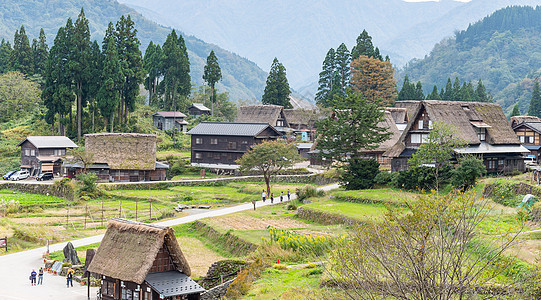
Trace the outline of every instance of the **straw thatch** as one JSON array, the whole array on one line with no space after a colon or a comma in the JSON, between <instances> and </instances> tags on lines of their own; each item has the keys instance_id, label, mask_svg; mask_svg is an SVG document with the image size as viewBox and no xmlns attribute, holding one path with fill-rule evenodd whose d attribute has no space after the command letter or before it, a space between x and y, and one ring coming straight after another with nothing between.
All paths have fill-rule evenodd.
<instances>
[{"instance_id":1,"label":"straw thatch","mask_svg":"<svg viewBox=\"0 0 541 300\"><path fill-rule=\"evenodd\" d=\"M283 121L283 127L289 127L289 124L284 114L282 106L272 105L254 105L250 106L242 106L240 107L235 123L267 123L272 126L277 126L277 120L282 119Z\"/></svg>"},{"instance_id":2,"label":"straw thatch","mask_svg":"<svg viewBox=\"0 0 541 300\"><path fill-rule=\"evenodd\" d=\"M407 108L393 107L386 107L385 110L390 113L395 123L408 123L409 119L408 113L408 109Z\"/></svg>"},{"instance_id":3,"label":"straw thatch","mask_svg":"<svg viewBox=\"0 0 541 300\"><path fill-rule=\"evenodd\" d=\"M183 254L175 237L173 229L169 227L163 227L137 222L114 218L108 223L108 227L104 237L88 269L89 272L107 276L113 278L142 284L154 263L156 257L161 248L165 246L169 252L176 269L190 277L191 273L189 265Z\"/></svg>"},{"instance_id":4,"label":"straw thatch","mask_svg":"<svg viewBox=\"0 0 541 300\"><path fill-rule=\"evenodd\" d=\"M413 120L413 114L415 113L419 106L421 102L419 101L415 101L411 100L409 101L396 101L395 104L395 108L402 108L407 110L408 121L409 120Z\"/></svg>"},{"instance_id":5,"label":"straw thatch","mask_svg":"<svg viewBox=\"0 0 541 300\"><path fill-rule=\"evenodd\" d=\"M384 119L382 122L378 123L378 127L387 129L387 132L390 132L391 134L388 139L381 143L376 149L368 150L360 150L364 153L383 152L390 150L398 141L400 138L401 134L399 130L396 125L391 112L386 109Z\"/></svg>"},{"instance_id":6,"label":"straw thatch","mask_svg":"<svg viewBox=\"0 0 541 300\"><path fill-rule=\"evenodd\" d=\"M499 104L476 102L442 101L430 100L425 101L399 101L406 103L410 106L415 106L413 102L418 102L417 107L410 120L412 120L405 129L398 143L390 150L385 153L385 156L398 157L405 148L405 140L409 131L417 117L424 109L427 112L431 121L450 124L456 129L456 137L460 138L470 145L478 145L481 143L475 129L474 124L482 124L489 127L486 128L487 133L486 142L492 145L501 145L520 144L518 138L509 124Z\"/></svg>"},{"instance_id":7,"label":"straw thatch","mask_svg":"<svg viewBox=\"0 0 541 300\"><path fill-rule=\"evenodd\" d=\"M530 122L541 122L541 118L533 116L514 116L510 118L510 120L511 126L514 127L523 123Z\"/></svg>"},{"instance_id":8,"label":"straw thatch","mask_svg":"<svg viewBox=\"0 0 541 300\"><path fill-rule=\"evenodd\" d=\"M291 127L313 127L315 122L320 118L316 110L300 109L284 109L283 111L286 118Z\"/></svg>"},{"instance_id":9,"label":"straw thatch","mask_svg":"<svg viewBox=\"0 0 541 300\"><path fill-rule=\"evenodd\" d=\"M156 159L156 135L150 134L124 133L99 133L95 134L85 134L85 150L93 154L94 163L107 163L111 169L122 170L154 170Z\"/></svg>"}]
</instances>

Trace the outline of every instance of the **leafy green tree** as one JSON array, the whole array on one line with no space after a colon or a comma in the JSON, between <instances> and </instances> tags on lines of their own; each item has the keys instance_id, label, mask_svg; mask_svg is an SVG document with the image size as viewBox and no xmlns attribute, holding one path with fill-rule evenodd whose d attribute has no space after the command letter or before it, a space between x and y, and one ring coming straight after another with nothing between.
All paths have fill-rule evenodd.
<instances>
[{"instance_id":1,"label":"leafy green tree","mask_svg":"<svg viewBox=\"0 0 541 300\"><path fill-rule=\"evenodd\" d=\"M23 74L17 71L13 71L0 75L0 122L13 121L37 111L41 103L40 94L41 92L38 84L34 82L27 80Z\"/></svg>"},{"instance_id":2,"label":"leafy green tree","mask_svg":"<svg viewBox=\"0 0 541 300\"><path fill-rule=\"evenodd\" d=\"M131 19L130 14L126 17L122 16L116 24L116 29L115 33L116 41L116 45L122 73L124 77L121 93L121 102L119 108L119 123L127 123L128 112L132 112L135 108L136 99L139 94L139 86L143 81L144 77L143 60L142 54L139 48L140 42L137 37L137 30L134 23Z\"/></svg>"},{"instance_id":3,"label":"leafy green tree","mask_svg":"<svg viewBox=\"0 0 541 300\"><path fill-rule=\"evenodd\" d=\"M214 104L216 101L216 96L215 85L222 77L222 75L218 60L213 50L212 50L207 58L207 62L204 69L203 79L208 83L211 88L211 116L214 116Z\"/></svg>"},{"instance_id":4,"label":"leafy green tree","mask_svg":"<svg viewBox=\"0 0 541 300\"><path fill-rule=\"evenodd\" d=\"M435 178L435 188L438 192L441 181L440 180L440 170L452 159L455 149L464 147L467 144L459 138L456 137L456 129L451 125L445 123L435 122L426 139L408 161L408 165L417 167L427 165L433 165L433 170Z\"/></svg>"},{"instance_id":5,"label":"leafy green tree","mask_svg":"<svg viewBox=\"0 0 541 300\"><path fill-rule=\"evenodd\" d=\"M470 158L463 159L460 163L452 172L452 177L451 184L455 187L460 189L465 190L475 185L477 178L486 173L486 168L482 160L474 157L468 157Z\"/></svg>"},{"instance_id":6,"label":"leafy green tree","mask_svg":"<svg viewBox=\"0 0 541 300\"><path fill-rule=\"evenodd\" d=\"M332 96L331 92L333 89L333 83L335 72L335 65L336 67L335 59L336 53L332 47L327 53L325 58L323 62L322 70L319 74L318 89L315 98L316 103L325 107L330 107L331 105Z\"/></svg>"},{"instance_id":7,"label":"leafy green tree","mask_svg":"<svg viewBox=\"0 0 541 300\"><path fill-rule=\"evenodd\" d=\"M540 89L539 80L537 79L534 84L532 95L528 112L528 115L533 116L541 117L541 94Z\"/></svg>"},{"instance_id":8,"label":"leafy green tree","mask_svg":"<svg viewBox=\"0 0 541 300\"><path fill-rule=\"evenodd\" d=\"M83 92L90 77L89 59L91 42L90 37L89 21L85 16L83 8L80 13L75 23L71 37L70 45L72 46L69 61L70 76L74 83L75 91L77 98L77 138L80 139L82 135L82 113L83 109L86 105L86 98Z\"/></svg>"},{"instance_id":9,"label":"leafy green tree","mask_svg":"<svg viewBox=\"0 0 541 300\"><path fill-rule=\"evenodd\" d=\"M189 76L190 67L187 52L182 35L177 36L177 35L174 29L168 36L162 48L163 55L162 58L162 73L164 77L162 83L164 85L165 97L163 107L166 109L176 109L178 106L178 96L187 97L191 91L190 74Z\"/></svg>"},{"instance_id":10,"label":"leafy green tree","mask_svg":"<svg viewBox=\"0 0 541 300\"><path fill-rule=\"evenodd\" d=\"M21 26L19 30L15 32L13 50L11 54L11 66L13 70L22 72L24 74L28 75L32 75L34 70L33 57L32 50L30 45L29 40L26 34L24 26Z\"/></svg>"},{"instance_id":11,"label":"leafy green tree","mask_svg":"<svg viewBox=\"0 0 541 300\"><path fill-rule=\"evenodd\" d=\"M323 119L317 123L318 133L320 136L317 143L317 149L320 150L320 156L332 159L347 161L347 155L356 157L360 149L374 149L389 137L389 133L385 129L378 126L378 123L384 121L384 112L377 103L369 103L362 95L355 93L351 93L340 101L333 113L333 117Z\"/></svg>"},{"instance_id":12,"label":"leafy green tree","mask_svg":"<svg viewBox=\"0 0 541 300\"><path fill-rule=\"evenodd\" d=\"M344 171L339 180L344 184L346 190L352 190L369 189L373 187L375 178L379 172L379 164L376 160L372 159L367 159L356 157L350 160L348 165L344 166Z\"/></svg>"},{"instance_id":13,"label":"leafy green tree","mask_svg":"<svg viewBox=\"0 0 541 300\"><path fill-rule=\"evenodd\" d=\"M241 172L248 172L254 170L261 174L264 178L267 188L267 194L271 193L270 184L271 175L275 175L280 171L291 166L299 159L299 156L295 144L282 141L274 141L265 141L259 144L252 146L252 149L243 155L240 159L236 161L240 166Z\"/></svg>"},{"instance_id":14,"label":"leafy green tree","mask_svg":"<svg viewBox=\"0 0 541 300\"><path fill-rule=\"evenodd\" d=\"M120 104L122 85L124 83L125 77L122 73L122 69L116 49L114 38L109 37L107 43L106 52L104 52L103 71L102 76L102 84L97 96L97 104L102 116L103 116L106 129L109 122L110 124L110 132L113 132L114 124L114 118L115 112Z\"/></svg>"},{"instance_id":15,"label":"leafy green tree","mask_svg":"<svg viewBox=\"0 0 541 300\"><path fill-rule=\"evenodd\" d=\"M2 40L0 44L0 73L5 73L10 70L11 66L10 58L11 56L12 50L10 42L3 39Z\"/></svg>"},{"instance_id":16,"label":"leafy green tree","mask_svg":"<svg viewBox=\"0 0 541 300\"><path fill-rule=\"evenodd\" d=\"M427 95L426 99L429 100L441 100L440 94L438 93L438 89L436 85L434 85L432 92L428 95Z\"/></svg>"},{"instance_id":17,"label":"leafy green tree","mask_svg":"<svg viewBox=\"0 0 541 300\"><path fill-rule=\"evenodd\" d=\"M38 40L37 39L35 48L33 47L34 72L36 74L44 75L45 68L48 55L48 46L46 42L46 37L43 28L41 28Z\"/></svg>"},{"instance_id":18,"label":"leafy green tree","mask_svg":"<svg viewBox=\"0 0 541 300\"><path fill-rule=\"evenodd\" d=\"M518 105L519 104L515 104L512 111L510 115L510 117L518 116L521 115Z\"/></svg>"},{"instance_id":19,"label":"leafy green tree","mask_svg":"<svg viewBox=\"0 0 541 300\"><path fill-rule=\"evenodd\" d=\"M284 66L279 62L277 58L274 58L269 74L266 81L266 85L262 99L262 104L270 104L283 106L285 108L293 108L289 100L289 96L291 92L287 79L286 74L286 70Z\"/></svg>"},{"instance_id":20,"label":"leafy green tree","mask_svg":"<svg viewBox=\"0 0 541 300\"><path fill-rule=\"evenodd\" d=\"M338 75L340 79L337 83L341 87L341 91L344 93L349 86L350 78L350 73L351 55L346 45L343 42L337 49L335 55L335 70Z\"/></svg>"}]
</instances>

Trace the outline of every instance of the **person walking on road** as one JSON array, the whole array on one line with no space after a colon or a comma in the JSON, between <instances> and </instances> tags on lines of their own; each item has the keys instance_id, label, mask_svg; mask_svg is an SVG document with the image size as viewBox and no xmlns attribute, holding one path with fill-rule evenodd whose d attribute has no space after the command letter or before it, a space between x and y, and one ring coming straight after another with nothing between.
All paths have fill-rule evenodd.
<instances>
[{"instance_id":1,"label":"person walking on road","mask_svg":"<svg viewBox=\"0 0 541 300\"><path fill-rule=\"evenodd\" d=\"M37 274L35 270L33 269L30 275L30 277L31 285L34 286L36 285L36 278Z\"/></svg>"},{"instance_id":2,"label":"person walking on road","mask_svg":"<svg viewBox=\"0 0 541 300\"><path fill-rule=\"evenodd\" d=\"M274 197L273 193L271 193L270 199L271 201L271 205L273 203Z\"/></svg>"},{"instance_id":3,"label":"person walking on road","mask_svg":"<svg viewBox=\"0 0 541 300\"><path fill-rule=\"evenodd\" d=\"M290 201L290 196L291 196L289 188L287 192L288 201Z\"/></svg>"},{"instance_id":4,"label":"person walking on road","mask_svg":"<svg viewBox=\"0 0 541 300\"><path fill-rule=\"evenodd\" d=\"M266 193L264 189L262 193L262 198L263 202L265 202L267 194Z\"/></svg>"},{"instance_id":5,"label":"person walking on road","mask_svg":"<svg viewBox=\"0 0 541 300\"><path fill-rule=\"evenodd\" d=\"M71 287L73 287L73 278L74 270L70 267L67 272L67 277L66 275L67 283L67 287L69 288L71 284Z\"/></svg>"},{"instance_id":6,"label":"person walking on road","mask_svg":"<svg viewBox=\"0 0 541 300\"><path fill-rule=\"evenodd\" d=\"M42 266L38 272L38 279L37 283L38 285L42 285L44 273L43 267Z\"/></svg>"},{"instance_id":7,"label":"person walking on road","mask_svg":"<svg viewBox=\"0 0 541 300\"><path fill-rule=\"evenodd\" d=\"M280 196L280 202L284 201L283 200L283 191L281 191Z\"/></svg>"}]
</instances>

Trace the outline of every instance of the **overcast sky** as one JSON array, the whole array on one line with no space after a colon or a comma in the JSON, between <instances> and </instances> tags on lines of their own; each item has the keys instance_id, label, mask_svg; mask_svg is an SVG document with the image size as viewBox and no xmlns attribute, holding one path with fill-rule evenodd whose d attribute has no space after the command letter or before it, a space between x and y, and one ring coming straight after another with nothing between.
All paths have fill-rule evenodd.
<instances>
[{"instance_id":1,"label":"overcast sky","mask_svg":"<svg viewBox=\"0 0 541 300\"><path fill-rule=\"evenodd\" d=\"M430 1L439 2L439 0L404 0L402 1L411 2L426 2ZM469 2L472 0L456 0L454 1L465 2Z\"/></svg>"}]
</instances>

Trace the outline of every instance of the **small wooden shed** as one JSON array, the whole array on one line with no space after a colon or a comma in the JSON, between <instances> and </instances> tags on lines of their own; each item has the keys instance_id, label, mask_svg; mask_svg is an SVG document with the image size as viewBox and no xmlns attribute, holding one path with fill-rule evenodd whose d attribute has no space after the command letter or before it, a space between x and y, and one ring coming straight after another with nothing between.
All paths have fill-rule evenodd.
<instances>
[{"instance_id":1,"label":"small wooden shed","mask_svg":"<svg viewBox=\"0 0 541 300\"><path fill-rule=\"evenodd\" d=\"M152 300L163 299L170 300L177 299L196 300L200 299L200 294L206 290L190 278L191 272L188 262L184 256L176 239L172 228L153 225L116 218L108 222L108 227L104 237L97 251L88 268L89 273L101 275L102 284L100 292L104 300L128 299L133 300Z\"/></svg>"}]
</instances>

